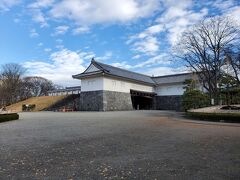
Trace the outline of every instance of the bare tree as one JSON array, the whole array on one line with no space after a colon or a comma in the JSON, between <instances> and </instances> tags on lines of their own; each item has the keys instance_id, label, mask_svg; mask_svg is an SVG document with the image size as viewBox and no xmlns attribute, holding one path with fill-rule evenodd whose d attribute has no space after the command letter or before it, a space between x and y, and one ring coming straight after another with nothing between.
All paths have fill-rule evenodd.
<instances>
[{"instance_id":1,"label":"bare tree","mask_svg":"<svg viewBox=\"0 0 240 180\"><path fill-rule=\"evenodd\" d=\"M31 77L27 77L23 78L23 82L24 86L23 86L25 94L25 96L43 96L48 94L48 91L53 90L55 89L55 85L49 80L42 77L34 76L29 76Z\"/></svg>"},{"instance_id":2,"label":"bare tree","mask_svg":"<svg viewBox=\"0 0 240 180\"><path fill-rule=\"evenodd\" d=\"M228 48L225 50L225 54L226 68L230 69L231 70L227 70L230 71L230 73L235 79L237 83L237 86L240 86L240 47L230 47L232 48Z\"/></svg>"},{"instance_id":3,"label":"bare tree","mask_svg":"<svg viewBox=\"0 0 240 180\"><path fill-rule=\"evenodd\" d=\"M218 82L221 77L221 69L225 62L225 56L224 49L234 46L237 41L240 37L240 32L239 28L234 21L227 17L212 17L214 18L209 18L202 21L198 24L192 27L183 33L181 40L177 45L175 49L177 57L184 61L186 65L194 70L198 75L205 89L207 89L211 98L214 98L216 103L218 103L219 93Z\"/></svg>"},{"instance_id":4,"label":"bare tree","mask_svg":"<svg viewBox=\"0 0 240 180\"><path fill-rule=\"evenodd\" d=\"M54 83L42 77L33 76L27 77L23 77L26 71L26 69L21 66L22 65L12 63L10 64L6 64L1 67L0 80L0 106L7 105L14 103L18 101L26 99L30 97L47 95L48 91L56 89L56 85L52 84Z\"/></svg>"},{"instance_id":5,"label":"bare tree","mask_svg":"<svg viewBox=\"0 0 240 180\"><path fill-rule=\"evenodd\" d=\"M20 98L19 94L21 85L21 77L24 75L25 71L25 70L21 65L13 63L9 63L9 64L2 65L0 76L0 92L2 104L3 102L7 105L15 102L19 100Z\"/></svg>"}]
</instances>

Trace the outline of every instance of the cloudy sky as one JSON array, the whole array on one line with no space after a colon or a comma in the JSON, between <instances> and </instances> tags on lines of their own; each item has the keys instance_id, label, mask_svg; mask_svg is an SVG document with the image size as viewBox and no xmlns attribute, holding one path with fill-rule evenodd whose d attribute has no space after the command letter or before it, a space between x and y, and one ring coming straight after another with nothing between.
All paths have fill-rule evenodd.
<instances>
[{"instance_id":1,"label":"cloudy sky","mask_svg":"<svg viewBox=\"0 0 240 180\"><path fill-rule=\"evenodd\" d=\"M60 85L66 86L79 85L79 81L71 79L71 75L81 73L88 65L92 57L99 61L116 66L151 75L162 75L183 72L186 68L179 62L172 61L170 56L171 48L175 45L183 31L190 26L207 17L219 15L231 15L233 18L240 19L240 1L236 0L215 0L217 1L206 0L197 1L185 0L80 0L0 0L0 64L11 63L9 62L19 63L28 69L28 75L36 75L45 77Z\"/></svg>"}]
</instances>

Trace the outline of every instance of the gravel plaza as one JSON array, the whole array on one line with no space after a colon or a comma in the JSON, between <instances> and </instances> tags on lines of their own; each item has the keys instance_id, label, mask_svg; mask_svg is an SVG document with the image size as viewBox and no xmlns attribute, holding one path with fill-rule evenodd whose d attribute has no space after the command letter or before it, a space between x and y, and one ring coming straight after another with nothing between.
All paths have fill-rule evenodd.
<instances>
[{"instance_id":1,"label":"gravel plaza","mask_svg":"<svg viewBox=\"0 0 240 180\"><path fill-rule=\"evenodd\" d=\"M205 122L186 120L179 113L171 111L119 111L115 112L71 112L67 113L53 112L20 113L20 119L15 121L0 123L0 179L6 180L7 179L205 179L240 179L240 124L216 123Z\"/></svg>"}]
</instances>

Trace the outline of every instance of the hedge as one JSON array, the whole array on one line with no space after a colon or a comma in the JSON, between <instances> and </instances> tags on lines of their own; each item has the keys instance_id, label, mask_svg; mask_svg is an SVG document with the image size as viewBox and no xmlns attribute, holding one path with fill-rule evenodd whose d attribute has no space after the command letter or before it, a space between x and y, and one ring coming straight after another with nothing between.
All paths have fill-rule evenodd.
<instances>
[{"instance_id":1,"label":"hedge","mask_svg":"<svg viewBox=\"0 0 240 180\"><path fill-rule=\"evenodd\" d=\"M240 113L212 113L196 112L186 112L186 115L192 117L203 120L222 121L221 120L232 122L240 122Z\"/></svg>"},{"instance_id":2,"label":"hedge","mask_svg":"<svg viewBox=\"0 0 240 180\"><path fill-rule=\"evenodd\" d=\"M10 121L11 120L15 120L19 119L19 115L16 113L11 113L9 114L0 114L0 122Z\"/></svg>"}]
</instances>

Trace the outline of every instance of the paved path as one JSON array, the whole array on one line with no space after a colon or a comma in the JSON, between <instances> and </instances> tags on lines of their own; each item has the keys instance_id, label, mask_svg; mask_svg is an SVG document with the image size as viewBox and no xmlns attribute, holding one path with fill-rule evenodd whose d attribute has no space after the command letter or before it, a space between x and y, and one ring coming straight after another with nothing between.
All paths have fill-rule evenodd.
<instances>
[{"instance_id":1,"label":"paved path","mask_svg":"<svg viewBox=\"0 0 240 180\"><path fill-rule=\"evenodd\" d=\"M222 125L218 123L208 124L190 123L192 122L178 120L178 114L173 112L161 111L125 111L121 112L84 112L62 113L45 112L37 113L20 113L20 120L2 123L0 125L0 179L6 180L9 179L139 179L212 179L240 179L240 127L233 125Z\"/></svg>"}]
</instances>

